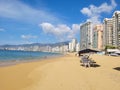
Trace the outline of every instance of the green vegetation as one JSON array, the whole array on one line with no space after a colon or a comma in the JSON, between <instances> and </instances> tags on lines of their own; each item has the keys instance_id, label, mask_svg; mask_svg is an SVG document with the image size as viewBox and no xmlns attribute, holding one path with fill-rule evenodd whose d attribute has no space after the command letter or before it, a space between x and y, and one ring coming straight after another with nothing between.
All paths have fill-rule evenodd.
<instances>
[{"instance_id":1,"label":"green vegetation","mask_svg":"<svg viewBox=\"0 0 120 90\"><path fill-rule=\"evenodd\" d=\"M110 45L106 45L104 51L105 49L105 54L107 54L107 49L117 49L117 47Z\"/></svg>"},{"instance_id":2,"label":"green vegetation","mask_svg":"<svg viewBox=\"0 0 120 90\"><path fill-rule=\"evenodd\" d=\"M104 48L111 49L116 49L117 47L109 45L105 45L107 46Z\"/></svg>"}]
</instances>

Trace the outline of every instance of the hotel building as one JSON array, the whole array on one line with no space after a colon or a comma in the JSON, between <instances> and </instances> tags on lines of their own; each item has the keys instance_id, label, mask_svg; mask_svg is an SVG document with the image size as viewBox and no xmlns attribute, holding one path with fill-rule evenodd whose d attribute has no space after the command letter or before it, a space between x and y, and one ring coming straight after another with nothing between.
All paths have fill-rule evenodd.
<instances>
[{"instance_id":1,"label":"hotel building","mask_svg":"<svg viewBox=\"0 0 120 90\"><path fill-rule=\"evenodd\" d=\"M71 43L70 41L69 44L69 51L72 52L76 51L76 47L77 41L76 39L72 39Z\"/></svg>"},{"instance_id":2,"label":"hotel building","mask_svg":"<svg viewBox=\"0 0 120 90\"><path fill-rule=\"evenodd\" d=\"M76 46L76 52L80 51L80 43L77 43Z\"/></svg>"},{"instance_id":3,"label":"hotel building","mask_svg":"<svg viewBox=\"0 0 120 90\"><path fill-rule=\"evenodd\" d=\"M112 18L107 19L109 18L105 18L103 22L103 47L105 48L106 45L113 45L112 41L113 43L113 25Z\"/></svg>"},{"instance_id":4,"label":"hotel building","mask_svg":"<svg viewBox=\"0 0 120 90\"><path fill-rule=\"evenodd\" d=\"M93 48L95 49L102 50L103 48L103 25L102 24L100 25L95 25L93 28Z\"/></svg>"},{"instance_id":5,"label":"hotel building","mask_svg":"<svg viewBox=\"0 0 120 90\"><path fill-rule=\"evenodd\" d=\"M93 34L93 31L92 26L93 26L91 22L87 22L83 24L80 26L80 49L82 50L87 48L91 49L92 48L92 44L93 36L92 38Z\"/></svg>"},{"instance_id":6,"label":"hotel building","mask_svg":"<svg viewBox=\"0 0 120 90\"><path fill-rule=\"evenodd\" d=\"M103 46L106 47L104 46L109 45L114 46L120 48L120 11L115 11L113 15L113 17L108 19L109 18L105 18L103 22L104 27L103 28Z\"/></svg>"},{"instance_id":7,"label":"hotel building","mask_svg":"<svg viewBox=\"0 0 120 90\"><path fill-rule=\"evenodd\" d=\"M119 47L120 49L120 11L115 11L112 18L113 20L113 46Z\"/></svg>"}]
</instances>

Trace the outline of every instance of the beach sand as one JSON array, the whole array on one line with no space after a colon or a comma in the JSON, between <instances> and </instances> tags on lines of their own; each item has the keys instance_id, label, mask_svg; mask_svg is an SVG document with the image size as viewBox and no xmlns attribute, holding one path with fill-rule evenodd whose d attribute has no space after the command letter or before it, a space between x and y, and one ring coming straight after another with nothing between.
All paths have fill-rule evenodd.
<instances>
[{"instance_id":1,"label":"beach sand","mask_svg":"<svg viewBox=\"0 0 120 90\"><path fill-rule=\"evenodd\" d=\"M88 68L81 66L80 59L80 57L77 57L73 54L70 54L60 57L51 58L47 60L42 60L34 62L22 63L10 66L0 67L0 90L120 90L120 57L107 56L101 55L97 55L95 54L90 56L96 63L97 64L96 67L92 67Z\"/></svg>"}]
</instances>

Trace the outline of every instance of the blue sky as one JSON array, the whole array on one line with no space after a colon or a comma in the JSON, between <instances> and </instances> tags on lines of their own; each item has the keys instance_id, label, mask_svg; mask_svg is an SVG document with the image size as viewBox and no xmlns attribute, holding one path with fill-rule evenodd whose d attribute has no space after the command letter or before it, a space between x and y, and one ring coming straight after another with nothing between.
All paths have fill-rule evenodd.
<instances>
[{"instance_id":1,"label":"blue sky","mask_svg":"<svg viewBox=\"0 0 120 90\"><path fill-rule=\"evenodd\" d=\"M87 21L91 21L94 23L102 23L103 19L106 18L111 18L115 10L120 10L120 0L72 0L0 0L0 45L7 44L12 44L41 43L52 43L66 41L70 40L73 38L77 38L78 42L80 40L80 36L79 35L80 29L79 29L81 24Z\"/></svg>"}]
</instances>

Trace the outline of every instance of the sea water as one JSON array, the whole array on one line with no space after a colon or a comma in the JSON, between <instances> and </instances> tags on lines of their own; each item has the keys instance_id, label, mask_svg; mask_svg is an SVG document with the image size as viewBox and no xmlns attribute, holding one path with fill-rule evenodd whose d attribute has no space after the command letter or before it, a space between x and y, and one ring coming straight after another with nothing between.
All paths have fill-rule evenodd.
<instances>
[{"instance_id":1,"label":"sea water","mask_svg":"<svg viewBox=\"0 0 120 90\"><path fill-rule=\"evenodd\" d=\"M0 50L0 61L4 61L17 60L25 60L38 59L49 57L52 57L61 55L63 54L57 53L46 52L34 51L23 51L9 50Z\"/></svg>"}]
</instances>

